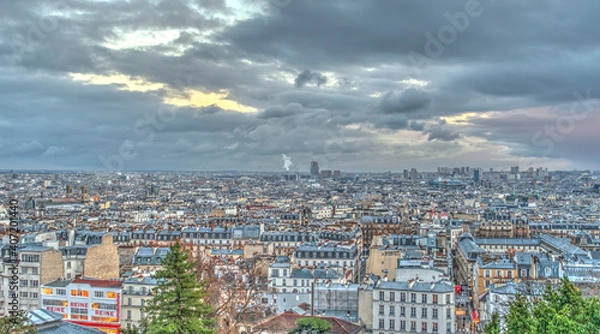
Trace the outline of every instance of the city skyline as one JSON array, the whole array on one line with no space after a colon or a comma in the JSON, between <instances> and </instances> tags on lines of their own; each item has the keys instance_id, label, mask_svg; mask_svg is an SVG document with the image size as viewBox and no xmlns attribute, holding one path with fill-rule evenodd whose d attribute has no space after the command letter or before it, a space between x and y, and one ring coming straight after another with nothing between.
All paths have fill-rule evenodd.
<instances>
[{"instance_id":1,"label":"city skyline","mask_svg":"<svg viewBox=\"0 0 600 334\"><path fill-rule=\"evenodd\" d=\"M164 171L228 171L310 172L310 160L318 161L321 170L397 172L412 168L433 171L439 166L472 166L508 170L513 166L570 170L600 169L595 159L598 154L598 92L594 92L600 72L597 60L600 52L595 36L600 32L594 18L600 4L592 1L573 3L470 1L448 1L432 6L419 2L377 3L362 1L345 3L280 0L249 1L239 0L128 2L82 2L58 1L3 2L0 6L0 151L1 170ZM291 164L282 164L282 154Z\"/></svg>"}]
</instances>

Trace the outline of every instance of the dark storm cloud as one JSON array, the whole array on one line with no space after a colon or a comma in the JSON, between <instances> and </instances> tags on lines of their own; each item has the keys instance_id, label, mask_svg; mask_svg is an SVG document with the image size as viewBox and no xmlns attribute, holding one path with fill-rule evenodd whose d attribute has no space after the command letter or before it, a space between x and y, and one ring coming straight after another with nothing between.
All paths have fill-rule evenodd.
<instances>
[{"instance_id":1,"label":"dark storm cloud","mask_svg":"<svg viewBox=\"0 0 600 334\"><path fill-rule=\"evenodd\" d=\"M580 94L591 100L598 99L600 48L597 43L600 28L595 19L600 7L598 1L442 1L433 6L423 1L291 1L287 6L276 6L270 1L248 2L244 9L262 5L266 13L235 20L227 19L241 10L225 0L163 1L148 2L143 0L92 2L65 0L52 1L0 1L0 157L21 167L48 166L82 168L104 167L97 159L118 156L123 143L134 143L136 158L124 159L124 168L255 168L263 163L278 169L281 152L291 155L296 165L318 158L335 167L360 169L406 168L396 159L400 155L417 167L432 163L431 156L440 156L451 162L473 161L486 166L485 153L473 159L460 155L468 151L463 142L472 136L486 141L487 149L496 145L508 146L515 157L538 156L567 159L580 165L594 160L598 133L592 129L598 109L591 109L589 118L549 147L546 134L532 142L532 134L557 120ZM214 106L199 108L176 108L165 106L162 98L175 94L191 96L191 90L228 95L227 99L258 109L257 113L241 113ZM117 84L108 86L85 85L65 79L72 72L101 75L121 74L168 86L149 92L125 92ZM399 133L420 132L420 142L387 143L377 135ZM468 113L496 112L493 117L461 119L445 124L437 119ZM127 43L146 39L163 41L159 44L130 47ZM173 117L160 121L159 111L167 107L173 110ZM125 35L130 41L117 43Z\"/></svg>"},{"instance_id":2,"label":"dark storm cloud","mask_svg":"<svg viewBox=\"0 0 600 334\"><path fill-rule=\"evenodd\" d=\"M327 83L327 78L325 75L307 70L305 70L297 76L294 82L295 86L299 88L303 87L304 86L308 83L314 82L317 86Z\"/></svg>"},{"instance_id":3,"label":"dark storm cloud","mask_svg":"<svg viewBox=\"0 0 600 334\"><path fill-rule=\"evenodd\" d=\"M431 101L427 93L411 88L399 93L392 91L385 94L382 98L378 107L378 111L385 114L400 114L413 112L425 109L427 109Z\"/></svg>"}]
</instances>

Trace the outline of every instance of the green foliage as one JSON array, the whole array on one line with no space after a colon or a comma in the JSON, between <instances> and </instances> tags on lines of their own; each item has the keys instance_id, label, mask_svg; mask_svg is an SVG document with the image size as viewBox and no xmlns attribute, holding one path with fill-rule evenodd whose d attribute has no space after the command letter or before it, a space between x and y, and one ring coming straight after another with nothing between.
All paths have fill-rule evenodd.
<instances>
[{"instance_id":1,"label":"green foliage","mask_svg":"<svg viewBox=\"0 0 600 334\"><path fill-rule=\"evenodd\" d=\"M0 317L0 333L17 334L33 334L37 333L35 325L26 322L29 320L22 313L17 316Z\"/></svg>"},{"instance_id":2,"label":"green foliage","mask_svg":"<svg viewBox=\"0 0 600 334\"><path fill-rule=\"evenodd\" d=\"M324 320L314 317L305 317L307 318L302 318L297 321L297 327L290 331L288 334L327 334L331 331L332 327L330 323Z\"/></svg>"},{"instance_id":3,"label":"green foliage","mask_svg":"<svg viewBox=\"0 0 600 334\"><path fill-rule=\"evenodd\" d=\"M159 285L154 290L155 296L143 310L147 315L142 325L144 334L214 334L216 320L209 315L214 311L212 307L204 302L205 290L203 283L198 283L195 263L188 261L188 253L182 250L180 244L174 244L162 262L162 269L157 271L154 277L159 281Z\"/></svg>"},{"instance_id":4,"label":"green foliage","mask_svg":"<svg viewBox=\"0 0 600 334\"><path fill-rule=\"evenodd\" d=\"M518 294L515 298L511 303L509 309L509 313L506 318L507 326L506 334L532 334L536 333L531 309L530 310L530 305L526 298L522 295Z\"/></svg>"},{"instance_id":5,"label":"green foliage","mask_svg":"<svg viewBox=\"0 0 600 334\"><path fill-rule=\"evenodd\" d=\"M600 299L596 297L584 299L580 291L565 277L556 288L547 287L542 297L532 304L523 296L519 295L510 303L509 312L505 319L506 327L504 333L510 334L531 333L547 334L562 333L585 334L600 334ZM499 333L503 331L496 331L496 324L493 316L491 321L485 329L485 334Z\"/></svg>"},{"instance_id":6,"label":"green foliage","mask_svg":"<svg viewBox=\"0 0 600 334\"><path fill-rule=\"evenodd\" d=\"M485 326L484 331L485 334L500 334L501 332L501 327L500 318L498 314L499 313L493 313L491 319L491 321Z\"/></svg>"}]
</instances>

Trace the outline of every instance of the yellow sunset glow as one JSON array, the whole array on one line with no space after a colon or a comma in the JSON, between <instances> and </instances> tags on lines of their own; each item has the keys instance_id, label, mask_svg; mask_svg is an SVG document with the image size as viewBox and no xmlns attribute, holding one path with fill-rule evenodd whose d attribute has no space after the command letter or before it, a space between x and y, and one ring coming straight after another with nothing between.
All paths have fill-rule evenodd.
<instances>
[{"instance_id":1,"label":"yellow sunset glow","mask_svg":"<svg viewBox=\"0 0 600 334\"><path fill-rule=\"evenodd\" d=\"M169 91L168 97L163 98L164 103L180 107L204 107L214 105L226 110L231 110L241 112L254 112L258 109L244 105L232 100L226 99L229 93L225 90L218 92L209 92L207 93L195 90L187 90L188 97L161 83L156 83L147 81L141 78L132 77L121 74L100 75L77 73L72 73L68 75L72 80L86 84L97 85L117 85L120 90L143 92L149 92L161 89Z\"/></svg>"}]
</instances>

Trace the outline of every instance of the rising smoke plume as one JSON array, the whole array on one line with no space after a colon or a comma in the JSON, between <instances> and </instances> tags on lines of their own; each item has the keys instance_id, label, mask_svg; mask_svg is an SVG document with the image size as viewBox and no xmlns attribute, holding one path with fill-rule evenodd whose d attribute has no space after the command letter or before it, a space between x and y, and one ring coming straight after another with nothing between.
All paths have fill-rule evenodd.
<instances>
[{"instance_id":1,"label":"rising smoke plume","mask_svg":"<svg viewBox=\"0 0 600 334\"><path fill-rule=\"evenodd\" d=\"M283 168L287 171L289 171L291 166L293 165L291 158L284 154L282 154L282 160Z\"/></svg>"}]
</instances>

